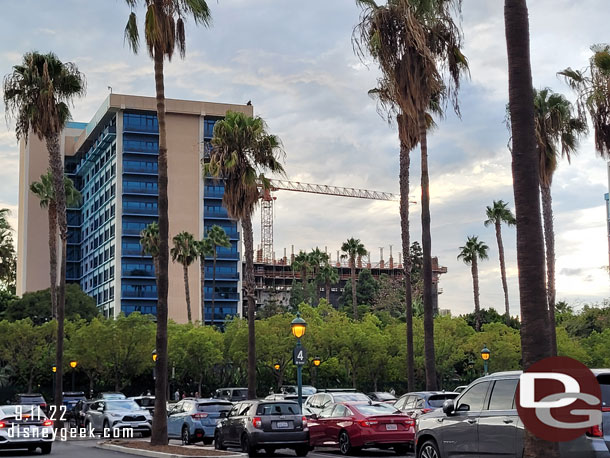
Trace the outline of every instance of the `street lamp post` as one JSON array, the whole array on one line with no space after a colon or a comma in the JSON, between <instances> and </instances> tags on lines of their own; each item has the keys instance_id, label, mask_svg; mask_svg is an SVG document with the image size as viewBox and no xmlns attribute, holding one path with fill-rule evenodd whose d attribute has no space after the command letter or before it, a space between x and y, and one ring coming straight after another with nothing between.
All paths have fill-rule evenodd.
<instances>
[{"instance_id":1,"label":"street lamp post","mask_svg":"<svg viewBox=\"0 0 610 458\"><path fill-rule=\"evenodd\" d=\"M72 390L74 393L75 389L75 370L78 364L79 363L75 360L71 360L69 364L72 369Z\"/></svg>"},{"instance_id":2,"label":"street lamp post","mask_svg":"<svg viewBox=\"0 0 610 458\"><path fill-rule=\"evenodd\" d=\"M481 351L481 358L483 359L484 363L484 375L487 376L488 374L488 364L490 357L490 351L486 346L484 343L484 347Z\"/></svg>"},{"instance_id":3,"label":"street lamp post","mask_svg":"<svg viewBox=\"0 0 610 458\"><path fill-rule=\"evenodd\" d=\"M55 386L56 380L55 382L56 375L56 371L57 369L55 365L53 365L52 368L53 375L52 376L52 392L54 397L55 390Z\"/></svg>"},{"instance_id":4,"label":"street lamp post","mask_svg":"<svg viewBox=\"0 0 610 458\"><path fill-rule=\"evenodd\" d=\"M152 352L152 359L155 364L154 363L153 370L153 380L156 380L156 362L158 357L156 349L155 348Z\"/></svg>"},{"instance_id":5,"label":"street lamp post","mask_svg":"<svg viewBox=\"0 0 610 458\"><path fill-rule=\"evenodd\" d=\"M312 383L312 384L315 388L317 381L317 375L318 367L319 367L321 363L321 359L318 357L314 357L313 361L314 371L314 375Z\"/></svg>"},{"instance_id":6,"label":"street lamp post","mask_svg":"<svg viewBox=\"0 0 610 458\"><path fill-rule=\"evenodd\" d=\"M297 339L297 344L293 353L293 361L297 368L298 403L301 408L302 406L302 367L307 359L307 356L305 348L301 346L301 338L305 335L307 323L301 317L299 312L297 312L297 316L291 323L291 329L292 333Z\"/></svg>"}]
</instances>

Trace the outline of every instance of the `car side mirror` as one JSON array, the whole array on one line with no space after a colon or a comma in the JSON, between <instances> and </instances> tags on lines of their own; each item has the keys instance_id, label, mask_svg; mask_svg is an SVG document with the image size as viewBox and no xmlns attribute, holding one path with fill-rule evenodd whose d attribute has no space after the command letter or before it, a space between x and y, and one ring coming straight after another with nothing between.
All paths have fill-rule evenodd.
<instances>
[{"instance_id":1,"label":"car side mirror","mask_svg":"<svg viewBox=\"0 0 610 458\"><path fill-rule=\"evenodd\" d=\"M455 410L454 400L448 399L444 401L442 408L443 412L448 416L453 414Z\"/></svg>"},{"instance_id":2,"label":"car side mirror","mask_svg":"<svg viewBox=\"0 0 610 458\"><path fill-rule=\"evenodd\" d=\"M104 411L104 407L103 406L99 406L97 409L97 411L103 412Z\"/></svg>"}]
</instances>

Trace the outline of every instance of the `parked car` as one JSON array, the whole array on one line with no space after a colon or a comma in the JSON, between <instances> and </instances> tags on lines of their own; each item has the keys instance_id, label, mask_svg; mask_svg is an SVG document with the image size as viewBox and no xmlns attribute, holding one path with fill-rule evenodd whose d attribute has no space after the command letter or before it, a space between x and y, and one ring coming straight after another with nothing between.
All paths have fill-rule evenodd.
<instances>
[{"instance_id":1,"label":"parked car","mask_svg":"<svg viewBox=\"0 0 610 458\"><path fill-rule=\"evenodd\" d=\"M298 401L298 395L294 394L277 393L273 393L265 397L265 400L285 400Z\"/></svg>"},{"instance_id":2,"label":"parked car","mask_svg":"<svg viewBox=\"0 0 610 458\"><path fill-rule=\"evenodd\" d=\"M79 400L76 404L68 416L71 427L84 428L85 424L86 414L90 407L93 401L83 400Z\"/></svg>"},{"instance_id":3,"label":"parked car","mask_svg":"<svg viewBox=\"0 0 610 458\"><path fill-rule=\"evenodd\" d=\"M332 404L323 409L318 416L314 414L308 421L311 446L338 446L341 454L348 455L357 452L363 448L375 447L380 448L388 448L393 447L397 454L403 454L412 448L415 435L415 420L386 403L341 402Z\"/></svg>"},{"instance_id":4,"label":"parked car","mask_svg":"<svg viewBox=\"0 0 610 458\"><path fill-rule=\"evenodd\" d=\"M372 393L367 393L367 396L372 400L376 402L394 403L397 399L394 395L388 392L370 392Z\"/></svg>"},{"instance_id":5,"label":"parked car","mask_svg":"<svg viewBox=\"0 0 610 458\"><path fill-rule=\"evenodd\" d=\"M332 404L338 402L368 402L372 400L364 394L353 389L342 389L332 390L328 390L320 390L314 395L309 397L303 404L303 413L307 416L314 414L319 414L323 409Z\"/></svg>"},{"instance_id":6,"label":"parked car","mask_svg":"<svg viewBox=\"0 0 610 458\"><path fill-rule=\"evenodd\" d=\"M234 405L229 401L214 399L185 399L175 404L168 413L168 437L173 438L180 438L184 444L188 444L201 441L208 446L213 442L217 423L223 418L225 418Z\"/></svg>"},{"instance_id":7,"label":"parked car","mask_svg":"<svg viewBox=\"0 0 610 458\"><path fill-rule=\"evenodd\" d=\"M36 404L29 404L25 405L8 405L0 406L0 449L26 449L32 452L40 447L42 455L51 453L53 440L53 421L47 418L44 412L38 409ZM28 438L18 433L26 431L26 429L29 434Z\"/></svg>"},{"instance_id":8,"label":"parked car","mask_svg":"<svg viewBox=\"0 0 610 458\"><path fill-rule=\"evenodd\" d=\"M151 415L154 415L155 396L136 396L134 397L129 397L128 399L135 401L140 407L144 408L149 411Z\"/></svg>"},{"instance_id":9,"label":"parked car","mask_svg":"<svg viewBox=\"0 0 610 458\"><path fill-rule=\"evenodd\" d=\"M240 401L246 400L248 396L247 395L247 388L220 388L215 391L213 398L218 399L222 399L230 401L234 403Z\"/></svg>"},{"instance_id":10,"label":"parked car","mask_svg":"<svg viewBox=\"0 0 610 458\"><path fill-rule=\"evenodd\" d=\"M42 394L38 393L29 393L25 394L21 393L16 395L15 402L16 405L30 405L39 406L44 413L48 415L48 407L47 403Z\"/></svg>"},{"instance_id":11,"label":"parked car","mask_svg":"<svg viewBox=\"0 0 610 458\"><path fill-rule=\"evenodd\" d=\"M455 400L446 400L442 409L423 415L418 419L416 438L416 453L418 458L436 457L443 458L458 456L497 456L521 458L523 454L523 446L524 426L517 413L514 398L521 371L496 373L479 379L470 384ZM560 457L565 458L610 458L610 369L592 369L602 389L602 424L598 427L592 427L582 436L572 441L559 443Z\"/></svg>"},{"instance_id":12,"label":"parked car","mask_svg":"<svg viewBox=\"0 0 610 458\"><path fill-rule=\"evenodd\" d=\"M424 391L420 392L416 392L408 393L400 397L393 405L402 412L408 414L414 418L418 418L421 415L441 408L447 399L454 399L460 394L455 392L433 391Z\"/></svg>"},{"instance_id":13,"label":"parked car","mask_svg":"<svg viewBox=\"0 0 610 458\"><path fill-rule=\"evenodd\" d=\"M123 393L117 392L101 392L99 396L100 399L113 400L127 399L126 398L126 397Z\"/></svg>"},{"instance_id":14,"label":"parked car","mask_svg":"<svg viewBox=\"0 0 610 458\"><path fill-rule=\"evenodd\" d=\"M468 385L459 385L461 386L457 386L453 391L453 392L460 393L466 389Z\"/></svg>"},{"instance_id":15,"label":"parked car","mask_svg":"<svg viewBox=\"0 0 610 458\"><path fill-rule=\"evenodd\" d=\"M66 406L66 414L69 418L71 412L78 402L82 400L87 400L83 392L62 392L62 404Z\"/></svg>"},{"instance_id":16,"label":"parked car","mask_svg":"<svg viewBox=\"0 0 610 458\"><path fill-rule=\"evenodd\" d=\"M86 413L85 426L87 429L92 428L94 431L99 432L109 429L113 430L127 428L131 428L134 433L140 433L145 436L149 436L151 433L152 417L148 411L140 406L132 400L122 399L103 399L93 402Z\"/></svg>"},{"instance_id":17,"label":"parked car","mask_svg":"<svg viewBox=\"0 0 610 458\"><path fill-rule=\"evenodd\" d=\"M281 393L298 395L298 386L294 385L283 385L279 388ZM316 388L310 385L302 385L302 396L304 397L312 395L318 392Z\"/></svg>"},{"instance_id":18,"label":"parked car","mask_svg":"<svg viewBox=\"0 0 610 458\"><path fill-rule=\"evenodd\" d=\"M239 447L241 451L252 456L260 449L264 449L268 454L272 454L276 449L285 448L292 448L299 457L306 456L309 450L309 431L307 425L307 419L303 416L298 403L290 401L268 401L252 400L238 403L234 405L227 417L221 420L216 428L214 439L215 449L224 450L228 447Z\"/></svg>"}]
</instances>

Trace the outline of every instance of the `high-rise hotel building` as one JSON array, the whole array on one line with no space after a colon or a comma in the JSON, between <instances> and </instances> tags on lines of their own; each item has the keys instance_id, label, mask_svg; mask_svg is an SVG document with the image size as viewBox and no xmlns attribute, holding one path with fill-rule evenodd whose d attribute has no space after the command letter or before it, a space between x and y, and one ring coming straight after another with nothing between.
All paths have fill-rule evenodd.
<instances>
[{"instance_id":1,"label":"high-rise hotel building","mask_svg":"<svg viewBox=\"0 0 610 458\"><path fill-rule=\"evenodd\" d=\"M70 122L62 133L61 144L67 174L82 194L81 206L68 210L67 281L79 284L84 291L94 298L101 313L109 317L135 312L155 314L157 295L152 257L143 254L139 241L141 231L158 217L157 196L158 127L155 98L110 94L89 123ZM222 206L223 184L203 177L201 164L213 133L214 123L231 110L252 114L253 106L166 99L168 157L170 244L173 236L182 231L188 231L200 239L214 223L224 228L231 240L231 249L219 248L216 268L215 321L221 321L228 315L241 315L241 242L239 225L228 217L226 209ZM38 198L29 190L30 184L47 171L48 155L44 142L33 136L20 144L17 294L49 288L48 218L46 210L40 208ZM169 317L178 322L185 322L187 316L182 265L169 261ZM191 264L189 282L193 320L201 320L200 263ZM211 321L212 275L212 260L205 260L205 321Z\"/></svg>"}]
</instances>

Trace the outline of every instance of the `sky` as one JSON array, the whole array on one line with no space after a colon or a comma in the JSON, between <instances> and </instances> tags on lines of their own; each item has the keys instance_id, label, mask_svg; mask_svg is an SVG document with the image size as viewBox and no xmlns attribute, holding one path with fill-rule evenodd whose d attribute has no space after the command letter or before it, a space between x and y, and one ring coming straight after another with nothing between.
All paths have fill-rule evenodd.
<instances>
[{"instance_id":1,"label":"sky","mask_svg":"<svg viewBox=\"0 0 610 458\"><path fill-rule=\"evenodd\" d=\"M262 116L284 145L286 177L293 180L398 193L398 142L396 128L378 114L376 104L366 92L375 86L379 71L372 61L363 62L353 54L352 33L361 13L353 0L311 0L299 3L282 0L210 0L213 22L209 30L187 22L187 55L183 61L177 55L165 68L165 97L231 103L252 102L256 114ZM504 122L508 88L502 1L468 0L463 5L464 52L470 63L470 78L463 82L460 94L461 119L450 113L428 137L431 192L432 252L449 271L441 277L439 306L459 315L474 308L470 268L456 258L468 235L476 235L489 245L489 259L479 265L481 306L503 310L503 295L494 229L484 227L485 207L502 198L514 209L508 133ZM55 52L61 60L74 62L87 77L87 95L73 103L73 120L88 122L109 92L154 96L153 64L144 51L135 57L123 42L123 30L130 11L123 0L22 0L18 2L1 0L0 75L5 76L27 51ZM570 165L562 160L553 180L557 265L557 298L578 306L610 298L608 274L601 267L609 265L604 193L608 192L607 164L595 154L591 134L584 139ZM334 260L342 242L351 237L360 238L376 263L382 246L387 261L391 245L396 259L400 244L400 221L397 203L277 191L274 221L274 244L277 258L294 245L296 251L327 247ZM605 0L538 0L529 2L533 81L536 88L550 87L574 101L574 96L555 73L566 67L586 68L590 44L606 42L610 11ZM4 105L0 102L0 206L13 209L12 225L17 225L19 154L12 124L5 121ZM511 313L518 314L518 277L514 228L503 227ZM411 194L414 200L420 201L418 149L412 153ZM412 240L421 240L420 208L415 204L411 213ZM254 215L255 244L260 243L260 213ZM139 10L140 26L145 15Z\"/></svg>"}]
</instances>

